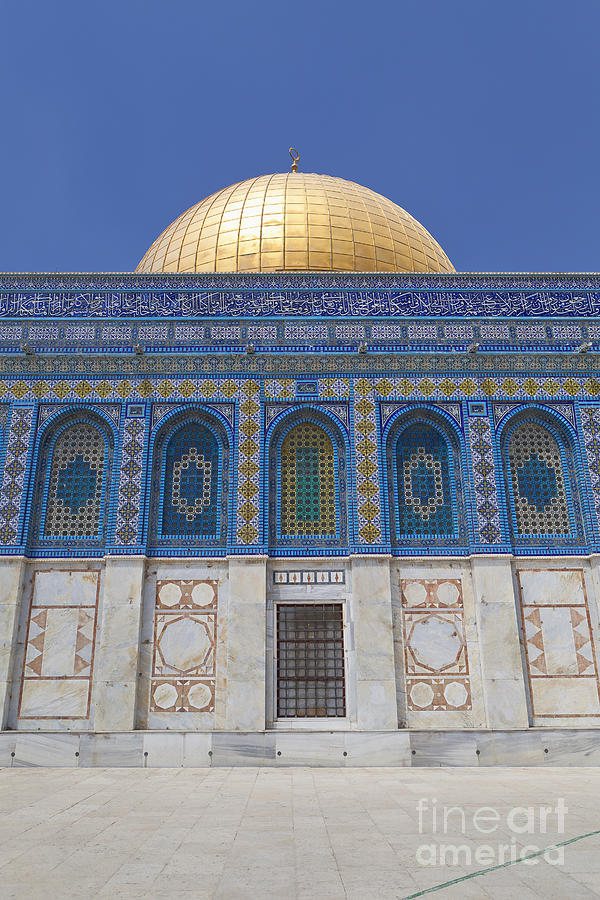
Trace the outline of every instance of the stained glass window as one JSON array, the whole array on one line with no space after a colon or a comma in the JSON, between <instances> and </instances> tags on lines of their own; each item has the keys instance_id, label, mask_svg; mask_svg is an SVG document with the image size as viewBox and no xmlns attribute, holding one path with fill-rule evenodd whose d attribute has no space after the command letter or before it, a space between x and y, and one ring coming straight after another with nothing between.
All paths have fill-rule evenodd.
<instances>
[{"instance_id":1,"label":"stained glass window","mask_svg":"<svg viewBox=\"0 0 600 900\"><path fill-rule=\"evenodd\" d=\"M217 537L218 514L219 447L217 439L209 428L197 422L188 422L177 430L168 441L165 452L164 497L162 511L161 536L180 536Z\"/></svg>"},{"instance_id":2,"label":"stained glass window","mask_svg":"<svg viewBox=\"0 0 600 900\"><path fill-rule=\"evenodd\" d=\"M81 423L70 426L60 434L53 447L50 468L45 516L42 531L45 538L96 538L100 536L103 476L106 450L104 437L96 427L86 423Z\"/></svg>"},{"instance_id":3,"label":"stained glass window","mask_svg":"<svg viewBox=\"0 0 600 900\"><path fill-rule=\"evenodd\" d=\"M524 535L568 535L571 530L560 449L557 440L546 428L535 422L525 422L517 427L510 438L508 451L514 507L518 533Z\"/></svg>"},{"instance_id":4,"label":"stained glass window","mask_svg":"<svg viewBox=\"0 0 600 900\"><path fill-rule=\"evenodd\" d=\"M414 536L453 535L454 523L450 473L450 451L444 436L436 429L424 423L417 423L406 428L401 434L397 443L396 466L397 472L398 536Z\"/></svg>"},{"instance_id":5,"label":"stained glass window","mask_svg":"<svg viewBox=\"0 0 600 900\"><path fill-rule=\"evenodd\" d=\"M294 427L284 439L281 449L281 527L283 534L291 536L317 535L326 536L336 536L335 458L332 441L324 429L312 423L303 423Z\"/></svg>"}]
</instances>

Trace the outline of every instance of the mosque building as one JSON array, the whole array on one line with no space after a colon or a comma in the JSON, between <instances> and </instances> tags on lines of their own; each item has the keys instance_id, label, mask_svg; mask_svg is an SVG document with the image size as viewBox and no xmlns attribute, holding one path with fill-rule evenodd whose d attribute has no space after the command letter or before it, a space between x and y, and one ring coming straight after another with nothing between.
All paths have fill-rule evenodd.
<instances>
[{"instance_id":1,"label":"mosque building","mask_svg":"<svg viewBox=\"0 0 600 900\"><path fill-rule=\"evenodd\" d=\"M0 274L0 765L397 765L565 763L600 760L600 372L600 276L592 274L458 274L441 246L413 216L379 193L337 177L300 173L295 160L292 172L251 178L209 196L183 213L152 243L133 274Z\"/></svg>"}]
</instances>

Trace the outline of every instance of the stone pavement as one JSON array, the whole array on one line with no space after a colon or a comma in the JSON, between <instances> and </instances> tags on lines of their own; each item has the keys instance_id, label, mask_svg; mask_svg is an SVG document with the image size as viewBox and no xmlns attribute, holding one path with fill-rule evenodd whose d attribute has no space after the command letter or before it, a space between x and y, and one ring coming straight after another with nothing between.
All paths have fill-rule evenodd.
<instances>
[{"instance_id":1,"label":"stone pavement","mask_svg":"<svg viewBox=\"0 0 600 900\"><path fill-rule=\"evenodd\" d=\"M500 864L518 853L530 856L539 849L600 829L600 769L509 768L394 768L44 769L0 768L0 897L31 900L68 897L261 898L324 900L328 898L405 898L411 896L521 900L600 897L600 833L577 840L554 852L553 865L540 856L464 880L471 873ZM458 883L430 893L428 889L452 880ZM441 853L455 865L439 865ZM561 797L567 809L561 828ZM489 809L472 817L482 805Z\"/></svg>"}]
</instances>

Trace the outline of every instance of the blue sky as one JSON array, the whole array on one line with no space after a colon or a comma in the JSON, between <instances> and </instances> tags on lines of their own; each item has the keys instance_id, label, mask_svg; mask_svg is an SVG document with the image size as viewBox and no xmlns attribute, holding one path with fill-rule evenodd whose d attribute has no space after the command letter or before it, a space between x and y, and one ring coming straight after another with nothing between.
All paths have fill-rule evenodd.
<instances>
[{"instance_id":1,"label":"blue sky","mask_svg":"<svg viewBox=\"0 0 600 900\"><path fill-rule=\"evenodd\" d=\"M600 106L598 51L599 0L372 0L365 2L182 0L3 0L1 13L0 92L0 182L1 186L0 271L131 271L157 234L186 208L219 188L254 175L289 169L288 145L301 149L301 170L339 175L376 189L407 209L436 236L459 271L590 271L599 270Z\"/></svg>"}]
</instances>

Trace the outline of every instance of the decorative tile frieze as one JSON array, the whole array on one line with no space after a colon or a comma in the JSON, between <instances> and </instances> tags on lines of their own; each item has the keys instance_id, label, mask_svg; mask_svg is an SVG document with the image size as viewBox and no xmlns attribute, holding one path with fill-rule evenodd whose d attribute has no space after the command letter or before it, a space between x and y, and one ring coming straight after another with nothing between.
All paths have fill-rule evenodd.
<instances>
[{"instance_id":1,"label":"decorative tile frieze","mask_svg":"<svg viewBox=\"0 0 600 900\"><path fill-rule=\"evenodd\" d=\"M273 341L277 340L278 329L276 325L257 325L253 324L248 326L247 331L248 339L258 341Z\"/></svg>"},{"instance_id":2,"label":"decorative tile frieze","mask_svg":"<svg viewBox=\"0 0 600 900\"><path fill-rule=\"evenodd\" d=\"M534 273L516 274L395 272L391 273L313 272L268 274L262 273L169 273L147 274L128 273L106 274L68 273L17 274L5 273L0 276L0 292L17 291L19 296L2 296L4 316L18 315L20 302L25 316L61 315L60 301L64 292L85 293L72 299L79 300L78 312L85 317L88 300L97 316L110 315L122 293L128 316L134 317L138 301L154 304L160 292L180 291L179 304L185 316L192 317L197 314L194 304L196 292L211 292L209 299L216 316L225 314L223 292L233 291L238 310L245 298L243 292L255 292L259 297L250 296L250 303L260 302L275 316L274 300L285 302L288 297L280 292L294 291L302 293L318 290L327 292L324 298L332 312L352 299L356 305L355 315L366 315L363 291L377 291L384 300L388 292L415 291L437 292L441 290L462 294L471 291L527 292L524 298L515 298L515 307L522 300L531 316L553 315L557 296L566 295L581 316L593 315L595 307L589 292L600 291L600 278L597 274ZM500 298L486 293L480 301L488 315L509 315L510 302L504 295ZM341 291L351 291L357 295L346 299ZM496 310L494 302L502 299L502 305ZM153 305L151 314L161 315ZM54 292L44 299L44 291ZM44 302L52 304L45 310ZM95 292L87 297L85 291ZM111 305L103 307L106 299ZM270 292L280 295L275 299ZM406 300L414 299L410 293Z\"/></svg>"},{"instance_id":3,"label":"decorative tile frieze","mask_svg":"<svg viewBox=\"0 0 600 900\"><path fill-rule=\"evenodd\" d=\"M563 342L582 341L582 329L580 325L574 325L558 324L554 323L551 327L553 339L559 342Z\"/></svg>"},{"instance_id":4,"label":"decorative tile frieze","mask_svg":"<svg viewBox=\"0 0 600 900\"><path fill-rule=\"evenodd\" d=\"M273 584L280 585L288 585L315 584L345 584L345 574L344 570L319 570L309 569L307 570L296 570L292 571L280 570L273 571Z\"/></svg>"},{"instance_id":5,"label":"decorative tile frieze","mask_svg":"<svg viewBox=\"0 0 600 900\"><path fill-rule=\"evenodd\" d=\"M291 324L285 326L285 339L290 342L301 341L326 341L329 337L329 328L325 325L301 325Z\"/></svg>"},{"instance_id":6,"label":"decorative tile frieze","mask_svg":"<svg viewBox=\"0 0 600 900\"><path fill-rule=\"evenodd\" d=\"M187 353L178 351L171 354L136 353L132 344L129 352L107 356L103 345L90 355L59 353L56 346L48 347L44 354L4 353L0 358L0 392L7 393L10 378L57 378L58 373L67 378L77 377L82 380L79 390L88 391L90 384L85 380L109 377L120 381L125 373L134 378L146 377L186 379L190 372L203 377L246 377L295 378L303 374L316 378L372 375L402 377L409 372L417 387L422 380L429 383L431 373L448 373L440 378L447 397L454 392L457 399L462 396L462 384L467 378L476 379L473 387L467 379L465 393L474 393L481 382L484 395L489 396L491 382L481 371L491 372L498 394L502 396L501 386L506 382L505 398L512 398L521 383L527 383L522 395L529 396L532 389L545 396L544 382L549 381L548 397L555 396L561 389L562 382L553 383L555 377L567 382L569 378L580 379L580 390L590 379L590 395L594 393L593 385L598 369L598 354L594 352L576 355L571 351L535 352L536 347L527 347L529 354L525 357L519 352L486 353L444 352L436 344L427 352L406 348L374 353L339 352L334 344L318 353L289 353L286 345L276 353L266 351L247 353L245 344L235 352L225 347L199 356L195 346ZM570 381L561 397L567 401L574 395ZM41 395L49 390L41 380L38 388ZM539 379L538 387L530 382L529 378ZM156 399L166 399L162 393Z\"/></svg>"},{"instance_id":7,"label":"decorative tile frieze","mask_svg":"<svg viewBox=\"0 0 600 900\"><path fill-rule=\"evenodd\" d=\"M16 344L21 342L23 338L24 326L22 325L10 325L2 324L0 327L0 341L7 344Z\"/></svg>"}]
</instances>

